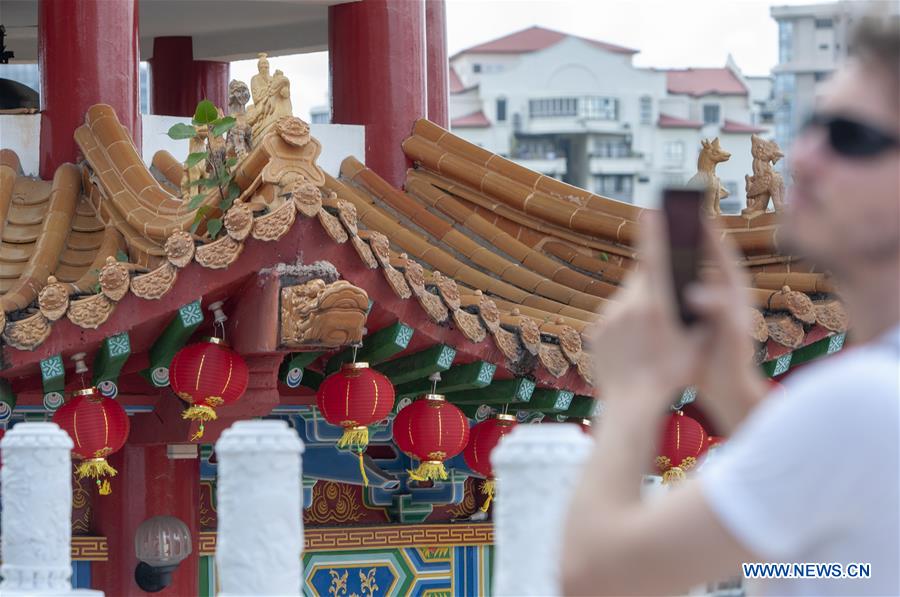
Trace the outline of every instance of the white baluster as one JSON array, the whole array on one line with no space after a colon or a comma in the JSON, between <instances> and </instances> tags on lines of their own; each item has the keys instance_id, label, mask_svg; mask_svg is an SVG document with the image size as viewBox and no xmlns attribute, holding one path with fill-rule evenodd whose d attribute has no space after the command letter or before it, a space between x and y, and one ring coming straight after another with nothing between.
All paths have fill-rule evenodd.
<instances>
[{"instance_id":1,"label":"white baluster","mask_svg":"<svg viewBox=\"0 0 900 597\"><path fill-rule=\"evenodd\" d=\"M86 590L73 591L71 587L71 537L72 481L71 451L73 444L68 434L52 422L19 423L5 435L0 443L3 465L0 474L2 481L2 558L0 596L52 596L89 595L102 596L103 592Z\"/></svg>"},{"instance_id":2,"label":"white baluster","mask_svg":"<svg viewBox=\"0 0 900 597\"><path fill-rule=\"evenodd\" d=\"M561 540L569 501L584 462L594 443L577 425L561 424L541 424L537 425L519 425L499 443L490 457L497 477L494 516L495 531L494 594L502 596L520 596L536 595L547 597L560 595L559 564L562 551Z\"/></svg>"},{"instance_id":3,"label":"white baluster","mask_svg":"<svg viewBox=\"0 0 900 597\"><path fill-rule=\"evenodd\" d=\"M303 537L302 514L302 483L301 479L303 443L284 421L239 421L223 432L216 444L218 463L217 497L218 517L216 560L221 596L277 596L299 595L301 590Z\"/></svg>"}]
</instances>

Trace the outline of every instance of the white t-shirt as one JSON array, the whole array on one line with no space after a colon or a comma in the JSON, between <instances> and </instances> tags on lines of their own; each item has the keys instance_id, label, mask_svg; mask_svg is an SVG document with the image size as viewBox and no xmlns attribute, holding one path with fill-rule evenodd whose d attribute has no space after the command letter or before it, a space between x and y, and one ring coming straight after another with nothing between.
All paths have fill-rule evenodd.
<instances>
[{"instance_id":1,"label":"white t-shirt","mask_svg":"<svg viewBox=\"0 0 900 597\"><path fill-rule=\"evenodd\" d=\"M745 582L750 592L774 595L900 595L900 326L874 342L828 357L787 379L784 394L771 397L758 407L712 460L698 473L708 504L732 535L763 562L871 564L871 579L783 579Z\"/></svg>"}]
</instances>

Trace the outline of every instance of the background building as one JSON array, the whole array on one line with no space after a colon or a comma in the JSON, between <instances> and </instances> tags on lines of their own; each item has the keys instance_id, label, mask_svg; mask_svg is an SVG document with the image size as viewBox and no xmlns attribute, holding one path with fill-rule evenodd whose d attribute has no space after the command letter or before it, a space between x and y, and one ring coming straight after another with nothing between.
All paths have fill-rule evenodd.
<instances>
[{"instance_id":1,"label":"background building","mask_svg":"<svg viewBox=\"0 0 900 597\"><path fill-rule=\"evenodd\" d=\"M606 196L641 205L651 205L664 185L683 183L694 174L701 138L720 136L723 147L732 153L732 159L719 167L719 175L733 197L723 202L723 209L736 212L742 204L743 176L750 172L750 134L765 134L771 121L771 83L767 77L746 78L730 58L725 67L673 70L635 68L631 61L637 50L537 27L533 27L459 52L450 58L450 127L459 135L527 167Z\"/></svg>"},{"instance_id":2,"label":"background building","mask_svg":"<svg viewBox=\"0 0 900 597\"><path fill-rule=\"evenodd\" d=\"M787 149L804 120L812 110L821 89L821 85L847 56L853 21L861 16L864 10L876 9L897 14L900 9L900 3L894 2L862 3L843 0L835 3L791 6L772 6L770 15L777 21L779 29L779 45L778 64L773 68L775 109L775 138L781 147Z\"/></svg>"}]
</instances>

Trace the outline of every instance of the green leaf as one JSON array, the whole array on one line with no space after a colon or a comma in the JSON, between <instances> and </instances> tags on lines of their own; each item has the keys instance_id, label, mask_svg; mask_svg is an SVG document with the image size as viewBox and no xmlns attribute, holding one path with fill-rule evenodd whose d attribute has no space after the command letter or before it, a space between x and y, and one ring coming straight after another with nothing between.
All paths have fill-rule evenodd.
<instances>
[{"instance_id":1,"label":"green leaf","mask_svg":"<svg viewBox=\"0 0 900 597\"><path fill-rule=\"evenodd\" d=\"M232 181L228 186L228 190L227 197L232 200L236 199L240 196L242 191L238 184Z\"/></svg>"},{"instance_id":2,"label":"green leaf","mask_svg":"<svg viewBox=\"0 0 900 597\"><path fill-rule=\"evenodd\" d=\"M610 261L609 260L609 257L607 253L603 252L601 252L599 256L600 260L606 262Z\"/></svg>"},{"instance_id":3,"label":"green leaf","mask_svg":"<svg viewBox=\"0 0 900 597\"><path fill-rule=\"evenodd\" d=\"M193 196L190 200L187 207L190 210L196 209L200 204L206 196L205 194L201 193Z\"/></svg>"},{"instance_id":4,"label":"green leaf","mask_svg":"<svg viewBox=\"0 0 900 597\"><path fill-rule=\"evenodd\" d=\"M224 134L236 124L236 119L232 116L227 116L216 120L213 124L212 132L213 136L220 136Z\"/></svg>"},{"instance_id":5,"label":"green leaf","mask_svg":"<svg viewBox=\"0 0 900 597\"><path fill-rule=\"evenodd\" d=\"M175 123L168 131L169 138L176 140L190 139L196 135L196 131L194 127L190 125L182 123Z\"/></svg>"},{"instance_id":6,"label":"green leaf","mask_svg":"<svg viewBox=\"0 0 900 597\"><path fill-rule=\"evenodd\" d=\"M208 157L208 152L204 151L202 152L198 152L190 153L187 158L185 165L188 169L195 166Z\"/></svg>"},{"instance_id":7,"label":"green leaf","mask_svg":"<svg viewBox=\"0 0 900 597\"><path fill-rule=\"evenodd\" d=\"M234 167L237 163L239 158L235 157L230 157L232 158L228 158L225 162L225 166L230 169Z\"/></svg>"},{"instance_id":8,"label":"green leaf","mask_svg":"<svg viewBox=\"0 0 900 597\"><path fill-rule=\"evenodd\" d=\"M193 222L190 228L190 232L192 233L196 233L202 220L198 218Z\"/></svg>"},{"instance_id":9,"label":"green leaf","mask_svg":"<svg viewBox=\"0 0 900 597\"><path fill-rule=\"evenodd\" d=\"M121 249L117 251L116 256L117 261L126 263L130 260L127 254Z\"/></svg>"},{"instance_id":10,"label":"green leaf","mask_svg":"<svg viewBox=\"0 0 900 597\"><path fill-rule=\"evenodd\" d=\"M198 181L198 185L204 188L214 188L219 186L219 180L212 178L205 178Z\"/></svg>"},{"instance_id":11,"label":"green leaf","mask_svg":"<svg viewBox=\"0 0 900 597\"><path fill-rule=\"evenodd\" d=\"M220 218L214 218L207 221L207 231L209 234L211 239L215 239L218 234L222 228L223 224Z\"/></svg>"},{"instance_id":12,"label":"green leaf","mask_svg":"<svg viewBox=\"0 0 900 597\"><path fill-rule=\"evenodd\" d=\"M210 100L203 100L198 103L193 119L193 123L196 125L208 125L214 123L219 117L217 108Z\"/></svg>"}]
</instances>

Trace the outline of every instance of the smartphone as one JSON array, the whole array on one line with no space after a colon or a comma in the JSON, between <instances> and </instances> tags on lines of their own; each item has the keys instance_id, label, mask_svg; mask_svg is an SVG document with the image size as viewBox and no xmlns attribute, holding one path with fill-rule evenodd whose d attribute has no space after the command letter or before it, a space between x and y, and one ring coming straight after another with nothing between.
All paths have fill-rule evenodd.
<instances>
[{"instance_id":1,"label":"smartphone","mask_svg":"<svg viewBox=\"0 0 900 597\"><path fill-rule=\"evenodd\" d=\"M674 292L679 316L685 325L692 325L698 319L687 306L684 296L686 288L698 278L702 248L703 236L701 208L704 192L703 188L680 188L665 188L663 195L663 209L668 233L670 260Z\"/></svg>"}]
</instances>

